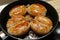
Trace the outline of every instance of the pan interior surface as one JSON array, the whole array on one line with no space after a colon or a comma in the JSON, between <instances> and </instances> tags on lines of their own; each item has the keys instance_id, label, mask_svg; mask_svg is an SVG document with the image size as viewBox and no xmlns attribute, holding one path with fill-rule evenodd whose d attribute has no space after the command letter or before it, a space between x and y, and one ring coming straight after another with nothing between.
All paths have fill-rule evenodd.
<instances>
[{"instance_id":1,"label":"pan interior surface","mask_svg":"<svg viewBox=\"0 0 60 40\"><path fill-rule=\"evenodd\" d=\"M0 16L1 18L1 28L3 31L4 32L8 35L12 37L18 39L16 38L23 39L24 39L28 37L28 39L31 35L32 34L34 36L35 35L35 39L40 39L46 37L48 35L55 29L58 22L58 15L56 11L51 5L47 3L42 1L30 0L31 1L25 0L20 0L22 1L17 1L10 4L3 9ZM12 35L8 34L7 30L6 25L7 20L10 18L9 13L10 9L15 6L19 5L23 5L32 4L34 3L38 3L41 4L45 6L47 10L46 16L50 18L52 20L53 24L53 28L52 29L48 34L44 35L40 36L42 35L39 36L35 34L34 34L35 33L30 30L26 35L23 36L25 37L21 37L11 36ZM32 37L32 38L33 38L33 37Z\"/></svg>"}]
</instances>

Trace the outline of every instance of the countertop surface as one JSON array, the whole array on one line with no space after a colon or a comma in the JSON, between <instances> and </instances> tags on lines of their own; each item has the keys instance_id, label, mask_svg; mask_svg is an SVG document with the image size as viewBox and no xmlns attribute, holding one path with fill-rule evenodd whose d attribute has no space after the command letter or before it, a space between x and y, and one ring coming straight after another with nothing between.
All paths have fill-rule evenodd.
<instances>
[{"instance_id":1,"label":"countertop surface","mask_svg":"<svg viewBox=\"0 0 60 40\"><path fill-rule=\"evenodd\" d=\"M58 12L59 18L59 22L60 20L60 0L48 0L45 2L47 2L53 6L56 10ZM0 0L0 13L2 9L7 5L12 2L17 1L15 0Z\"/></svg>"}]
</instances>

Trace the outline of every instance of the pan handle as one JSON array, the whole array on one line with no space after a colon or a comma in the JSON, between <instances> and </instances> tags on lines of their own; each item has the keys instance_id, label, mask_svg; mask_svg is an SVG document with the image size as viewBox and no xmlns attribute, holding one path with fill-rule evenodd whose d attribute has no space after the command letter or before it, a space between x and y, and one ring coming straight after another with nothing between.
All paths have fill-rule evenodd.
<instances>
[{"instance_id":1,"label":"pan handle","mask_svg":"<svg viewBox=\"0 0 60 40\"><path fill-rule=\"evenodd\" d=\"M5 36L7 35L1 31L0 32L0 38L3 40L4 40L9 36Z\"/></svg>"}]
</instances>

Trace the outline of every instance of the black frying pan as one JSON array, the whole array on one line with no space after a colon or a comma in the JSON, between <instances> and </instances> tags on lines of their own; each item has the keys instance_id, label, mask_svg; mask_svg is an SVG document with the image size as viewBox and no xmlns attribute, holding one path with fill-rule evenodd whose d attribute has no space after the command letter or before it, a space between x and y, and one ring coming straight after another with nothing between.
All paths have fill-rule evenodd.
<instances>
[{"instance_id":1,"label":"black frying pan","mask_svg":"<svg viewBox=\"0 0 60 40\"><path fill-rule=\"evenodd\" d=\"M13 38L18 39L24 39L26 37L21 38L23 37L10 36L12 35L8 34L7 30L6 25L7 20L10 18L9 13L10 9L15 6L18 5L25 5L30 4L37 3L41 4L45 6L47 10L46 16L50 18L51 19L53 23L53 27L51 31L45 35L39 36L35 39L41 39L51 34L51 32L53 32L56 27L58 23L58 15L55 9L49 4L45 2L37 0L18 0L20 1L16 1L10 4L4 8L1 12L0 17L0 22L1 20L0 25L1 23L0 27L4 33ZM29 34L25 35L27 36L29 36ZM29 38L30 37L28 37L28 38Z\"/></svg>"}]
</instances>

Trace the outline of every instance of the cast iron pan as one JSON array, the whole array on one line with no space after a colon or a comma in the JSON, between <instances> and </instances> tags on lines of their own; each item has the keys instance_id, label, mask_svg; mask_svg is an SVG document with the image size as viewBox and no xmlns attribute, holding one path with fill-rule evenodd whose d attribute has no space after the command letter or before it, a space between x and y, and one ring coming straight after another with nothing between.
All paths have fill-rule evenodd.
<instances>
[{"instance_id":1,"label":"cast iron pan","mask_svg":"<svg viewBox=\"0 0 60 40\"><path fill-rule=\"evenodd\" d=\"M0 25L1 23L0 27L4 33L13 38L18 39L25 39L25 38L29 39L30 37L31 36L33 35L32 40L33 39L41 39L49 35L53 32L56 27L58 23L58 15L55 9L49 4L45 2L37 0L18 0L20 1L16 1L12 3L7 6L1 11L0 18L1 19L0 22L1 20ZM30 30L27 34L22 37L10 36L12 35L8 34L7 30L6 25L7 20L10 18L9 13L10 9L15 6L17 5L21 5L34 4L32 3L37 3L41 4L45 6L47 10L46 16L50 18L51 19L53 23L53 27L51 31L45 35L37 35L32 31ZM31 33L32 35L30 35ZM36 38L34 38L34 37L35 37Z\"/></svg>"}]
</instances>

